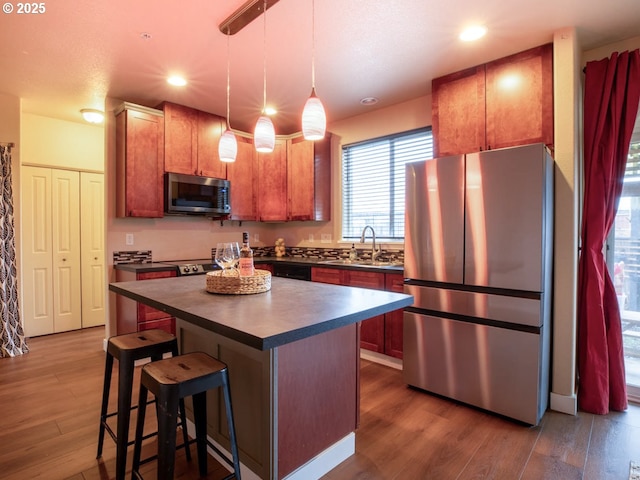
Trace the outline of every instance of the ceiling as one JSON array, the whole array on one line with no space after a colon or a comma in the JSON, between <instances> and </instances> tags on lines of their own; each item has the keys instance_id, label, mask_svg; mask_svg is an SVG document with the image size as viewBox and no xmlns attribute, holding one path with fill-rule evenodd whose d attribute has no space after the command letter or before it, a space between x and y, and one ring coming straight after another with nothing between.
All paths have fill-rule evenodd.
<instances>
[{"instance_id":1,"label":"ceiling","mask_svg":"<svg viewBox=\"0 0 640 480\"><path fill-rule=\"evenodd\" d=\"M251 132L262 108L264 63L266 58L267 102L280 112L273 118L277 135L300 131L300 114L311 89L312 23L312 0L281 0L266 12L266 30L263 15L230 38L220 32L217 26L246 0L120 0L98 1L57 0L43 3L46 12L37 14L0 13L0 92L22 98L22 111L80 122L80 108L104 108L105 96L153 107L166 100L226 116L226 66L229 57L231 85L231 128ZM315 64L317 93L326 107L328 123L429 94L433 78L553 41L553 32L566 27L576 27L583 51L640 35L640 10L637 0L540 0L533 2L497 0L386 0L316 0L315 5ZM489 33L477 43L462 43L456 38L461 29L471 23L484 23ZM190 83L178 89L165 83L168 73L182 73ZM380 100L375 106L361 106L360 99L373 96Z\"/></svg>"}]
</instances>

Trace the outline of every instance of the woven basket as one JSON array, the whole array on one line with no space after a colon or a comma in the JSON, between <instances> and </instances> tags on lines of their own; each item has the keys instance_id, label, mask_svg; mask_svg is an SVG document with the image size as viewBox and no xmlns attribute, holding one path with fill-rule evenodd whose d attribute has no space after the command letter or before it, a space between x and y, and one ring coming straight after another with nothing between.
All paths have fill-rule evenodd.
<instances>
[{"instance_id":1,"label":"woven basket","mask_svg":"<svg viewBox=\"0 0 640 480\"><path fill-rule=\"evenodd\" d=\"M233 274L222 275L222 271L214 271L206 273L206 291L210 293L239 295L237 294L253 294L266 292L271 289L271 272L255 268L253 276L238 276L237 271Z\"/></svg>"}]
</instances>

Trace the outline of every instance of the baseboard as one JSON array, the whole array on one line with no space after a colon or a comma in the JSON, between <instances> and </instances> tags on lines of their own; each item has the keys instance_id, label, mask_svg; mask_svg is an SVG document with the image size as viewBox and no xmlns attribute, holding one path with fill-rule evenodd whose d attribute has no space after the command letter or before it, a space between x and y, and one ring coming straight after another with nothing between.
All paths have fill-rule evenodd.
<instances>
[{"instance_id":1,"label":"baseboard","mask_svg":"<svg viewBox=\"0 0 640 480\"><path fill-rule=\"evenodd\" d=\"M550 401L549 408L552 410L571 415L577 415L577 396L573 395L569 396L557 394L552 392L550 395Z\"/></svg>"},{"instance_id":2,"label":"baseboard","mask_svg":"<svg viewBox=\"0 0 640 480\"><path fill-rule=\"evenodd\" d=\"M368 350L364 349L360 349L360 358L367 360L393 368L400 370L404 369L403 368L403 361L400 359Z\"/></svg>"},{"instance_id":3,"label":"baseboard","mask_svg":"<svg viewBox=\"0 0 640 480\"><path fill-rule=\"evenodd\" d=\"M355 453L355 433L351 432L340 440L322 452L306 464L300 467L295 471L288 475L284 480L306 480L319 479Z\"/></svg>"},{"instance_id":4,"label":"baseboard","mask_svg":"<svg viewBox=\"0 0 640 480\"><path fill-rule=\"evenodd\" d=\"M326 474L355 453L355 432L351 432L309 461L287 476L284 480L313 480L318 479ZM245 465L240 463L241 476L243 480L262 480L259 476ZM226 462L212 449L208 447L208 453L217 460L220 464L231 472L232 470ZM195 427L191 420L187 419L187 433L193 438L195 438ZM212 443L219 449L231 458L230 453L223 447L208 436L208 440Z\"/></svg>"}]
</instances>

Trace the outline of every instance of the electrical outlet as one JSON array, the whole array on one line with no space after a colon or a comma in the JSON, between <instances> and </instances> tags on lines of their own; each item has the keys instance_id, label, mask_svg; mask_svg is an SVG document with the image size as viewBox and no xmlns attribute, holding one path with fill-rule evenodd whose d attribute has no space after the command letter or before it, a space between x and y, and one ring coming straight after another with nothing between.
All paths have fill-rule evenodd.
<instances>
[{"instance_id":1,"label":"electrical outlet","mask_svg":"<svg viewBox=\"0 0 640 480\"><path fill-rule=\"evenodd\" d=\"M308 242L309 240L309 242L313 242L314 240L314 236L313 234L309 234Z\"/></svg>"},{"instance_id":2,"label":"electrical outlet","mask_svg":"<svg viewBox=\"0 0 640 480\"><path fill-rule=\"evenodd\" d=\"M331 243L331 234L321 234L321 243Z\"/></svg>"},{"instance_id":3,"label":"electrical outlet","mask_svg":"<svg viewBox=\"0 0 640 480\"><path fill-rule=\"evenodd\" d=\"M126 245L134 245L134 235L131 233L127 233L125 236L125 241Z\"/></svg>"},{"instance_id":4,"label":"electrical outlet","mask_svg":"<svg viewBox=\"0 0 640 480\"><path fill-rule=\"evenodd\" d=\"M255 242L259 242L259 235L260 234L256 233L254 235L253 241Z\"/></svg>"}]
</instances>

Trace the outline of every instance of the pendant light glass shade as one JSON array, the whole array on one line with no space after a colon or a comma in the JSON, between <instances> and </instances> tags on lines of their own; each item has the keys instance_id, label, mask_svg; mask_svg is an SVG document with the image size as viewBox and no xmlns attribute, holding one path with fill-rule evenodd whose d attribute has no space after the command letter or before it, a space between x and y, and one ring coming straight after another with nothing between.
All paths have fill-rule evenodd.
<instances>
[{"instance_id":1,"label":"pendant light glass shade","mask_svg":"<svg viewBox=\"0 0 640 480\"><path fill-rule=\"evenodd\" d=\"M302 130L304 139L313 141L323 139L325 134L326 126L326 114L321 100L317 97L315 89L315 2L312 0L312 57L311 65L312 87L311 94L305 104L302 115Z\"/></svg>"},{"instance_id":2,"label":"pendant light glass shade","mask_svg":"<svg viewBox=\"0 0 640 480\"><path fill-rule=\"evenodd\" d=\"M305 104L302 115L302 129L305 140L310 140L314 141L324 138L326 127L326 117L323 105L320 99L316 96L314 88Z\"/></svg>"},{"instance_id":3,"label":"pendant light glass shade","mask_svg":"<svg viewBox=\"0 0 640 480\"><path fill-rule=\"evenodd\" d=\"M258 119L254 132L254 144L256 151L263 153L269 153L273 151L275 144L275 130L272 122L270 118L263 114Z\"/></svg>"},{"instance_id":4,"label":"pendant light glass shade","mask_svg":"<svg viewBox=\"0 0 640 480\"><path fill-rule=\"evenodd\" d=\"M237 141L234 133L228 127L221 137L219 141L218 150L220 161L225 162L235 162L237 154Z\"/></svg>"}]
</instances>

